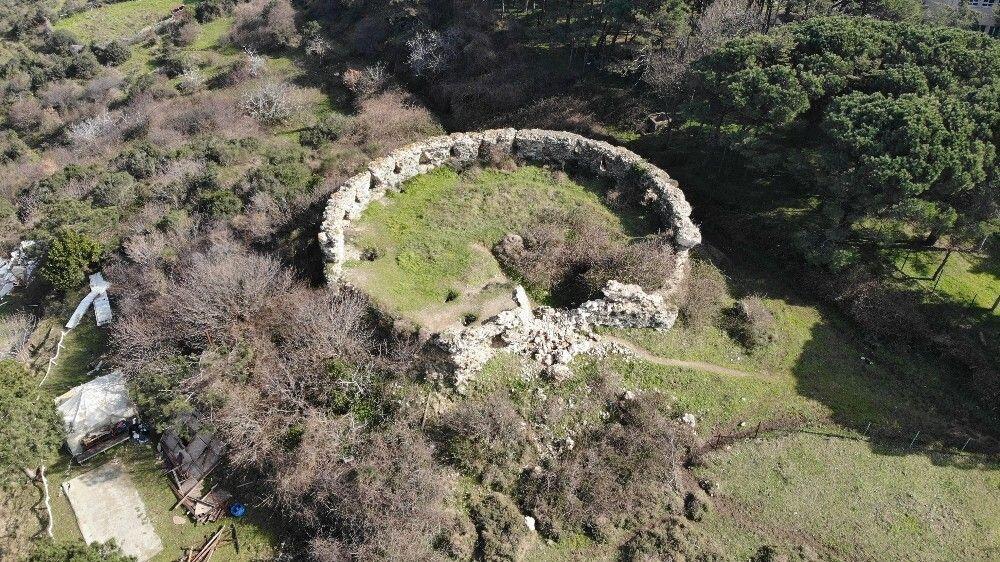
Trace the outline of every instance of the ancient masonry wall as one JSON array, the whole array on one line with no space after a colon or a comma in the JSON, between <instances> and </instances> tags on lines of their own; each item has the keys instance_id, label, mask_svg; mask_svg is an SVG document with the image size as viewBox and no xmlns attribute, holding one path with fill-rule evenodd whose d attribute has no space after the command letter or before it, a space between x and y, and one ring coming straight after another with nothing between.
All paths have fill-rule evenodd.
<instances>
[{"instance_id":1,"label":"ancient masonry wall","mask_svg":"<svg viewBox=\"0 0 1000 562\"><path fill-rule=\"evenodd\" d=\"M567 132L532 129L498 129L469 133L458 133L430 138L407 146L369 164L368 169L347 180L330 196L319 235L319 239L326 263L326 274L329 281L339 281L349 255L345 243L345 229L373 201L379 200L389 192L398 192L403 182L446 165L461 169L476 163L488 164L509 157L522 162L581 169L593 175L612 180L638 198L642 204L658 206L667 229L672 233L676 260L675 275L679 277L686 264L689 249L701 242L700 230L690 220L691 209L677 183L666 173L627 149ZM673 283L667 283L663 292L669 292L679 279L675 278Z\"/></svg>"},{"instance_id":2,"label":"ancient masonry wall","mask_svg":"<svg viewBox=\"0 0 1000 562\"><path fill-rule=\"evenodd\" d=\"M557 131L500 129L435 137L407 146L371 163L367 170L345 181L329 198L319 236L326 263L326 276L331 283L341 281L345 262L352 256L345 242L345 229L372 202L400 189L404 181L446 165L461 169L477 163L487 165L509 158L522 162L558 166L570 171L578 170L610 180L624 195L643 205L655 205L664 221L664 232L670 236L675 263L663 287L654 294L646 294L641 287L610 281L603 290L603 297L586 302L574 310L543 308L532 309L524 290L518 286L513 295L514 308L471 326L450 328L432 338L431 344L447 356L438 373L450 380L461 393L493 355L502 350L533 360L545 372L557 380L570 375L569 363L579 354L599 354L615 348L594 330L600 326L670 329L678 316L677 308L664 299L677 289L685 273L690 249L701 242L700 232L690 219L691 208L672 178L631 151L570 133Z\"/></svg>"}]
</instances>

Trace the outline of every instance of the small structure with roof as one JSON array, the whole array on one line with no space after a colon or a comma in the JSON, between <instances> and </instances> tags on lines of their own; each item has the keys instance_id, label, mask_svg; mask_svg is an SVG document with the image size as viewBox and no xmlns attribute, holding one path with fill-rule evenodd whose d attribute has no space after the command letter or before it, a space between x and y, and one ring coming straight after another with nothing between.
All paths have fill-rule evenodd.
<instances>
[{"instance_id":1,"label":"small structure with roof","mask_svg":"<svg viewBox=\"0 0 1000 562\"><path fill-rule=\"evenodd\" d=\"M87 383L77 386L55 399L56 406L63 418L67 435L66 444L74 459L79 463L85 462L92 457L129 439L132 427L137 421L137 410L130 398L121 371L116 371L109 374L97 377Z\"/></svg>"},{"instance_id":2,"label":"small structure with roof","mask_svg":"<svg viewBox=\"0 0 1000 562\"><path fill-rule=\"evenodd\" d=\"M232 497L228 491L213 486L205 491L205 481L220 464L224 450L224 445L211 429L198 417L193 415L179 416L163 434L159 442L159 449L164 458L171 480L171 487L178 499L176 506L181 505L196 522L213 522L225 514Z\"/></svg>"}]
</instances>

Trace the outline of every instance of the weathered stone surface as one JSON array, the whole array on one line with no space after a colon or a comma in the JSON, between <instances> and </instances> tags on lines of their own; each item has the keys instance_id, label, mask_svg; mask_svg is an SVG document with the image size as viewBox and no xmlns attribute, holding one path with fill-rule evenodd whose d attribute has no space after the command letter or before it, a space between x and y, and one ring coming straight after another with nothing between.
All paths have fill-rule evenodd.
<instances>
[{"instance_id":1,"label":"weathered stone surface","mask_svg":"<svg viewBox=\"0 0 1000 562\"><path fill-rule=\"evenodd\" d=\"M516 307L502 312L477 326L450 329L438 335L435 343L447 352L452 362L450 369L454 384L461 392L492 357L500 350L532 360L553 379L562 380L571 375L568 365L577 355L591 353L603 353L617 351L597 334L595 328L603 326L637 328L669 329L677 319L677 309L667 305L661 295L645 293L639 286L610 281L603 291L604 298L588 301L576 309L555 309L545 306L532 310L523 288L519 286L515 289L513 297Z\"/></svg>"}]
</instances>

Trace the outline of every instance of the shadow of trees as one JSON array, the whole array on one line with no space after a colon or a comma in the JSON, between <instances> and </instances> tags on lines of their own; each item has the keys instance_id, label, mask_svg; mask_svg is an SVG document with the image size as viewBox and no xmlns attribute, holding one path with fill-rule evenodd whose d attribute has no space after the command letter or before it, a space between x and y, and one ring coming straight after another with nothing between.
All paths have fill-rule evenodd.
<instances>
[{"instance_id":1,"label":"shadow of trees","mask_svg":"<svg viewBox=\"0 0 1000 562\"><path fill-rule=\"evenodd\" d=\"M790 234L809 216L797 210L805 206L773 185L765 178L742 177L724 164L693 161L654 140L643 138L629 146L676 177L694 209L693 219L702 229L704 239L726 257L717 264L732 280L736 293L755 294L817 309L822 320L810 328L809 336L792 369L798 393L828 407L830 421L853 432L837 438L867 439L874 452L888 456L925 454L935 463L964 468L998 468L989 456L1000 452L1000 415L983 386L996 384L996 354L991 368L989 340L983 339L980 350L953 348L952 353L979 354L986 362L976 372L928 346L901 343L878 337L855 323L809 280L811 275L793 248ZM976 324L970 328L995 328L996 321L971 317L966 310L956 311L954 303L927 304L922 313L929 319L964 318ZM904 336L915 327L903 324L896 328ZM953 322L935 328L966 329ZM948 338L945 330L937 337Z\"/></svg>"}]
</instances>

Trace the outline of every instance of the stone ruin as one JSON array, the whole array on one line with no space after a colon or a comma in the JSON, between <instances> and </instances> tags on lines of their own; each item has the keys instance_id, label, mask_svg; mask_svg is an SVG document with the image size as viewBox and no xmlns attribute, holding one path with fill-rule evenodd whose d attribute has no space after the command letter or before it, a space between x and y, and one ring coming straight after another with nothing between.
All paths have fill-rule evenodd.
<instances>
[{"instance_id":1,"label":"stone ruin","mask_svg":"<svg viewBox=\"0 0 1000 562\"><path fill-rule=\"evenodd\" d=\"M600 353L612 348L594 330L599 327L644 327L669 330L677 318L677 309L666 300L678 287L686 270L689 250L701 242L701 233L690 219L691 209L677 183L669 175L627 149L564 131L498 129L478 132L443 135L409 145L370 163L366 170L348 179L331 194L318 237L326 264L325 273L330 283L342 283L344 263L358 257L358 251L349 247L345 240L346 229L370 204L389 193L402 191L403 182L446 165L459 170L478 164L486 166L510 158L523 163L553 166L572 171L577 170L606 180L640 204L658 208L672 252L674 267L663 288L650 295L637 286L611 281L603 288L603 298L588 301L574 309L532 308L521 286L514 292L512 308L473 326L454 327L434 336L431 342L449 357L447 369L453 383L461 391L497 351L506 351L537 361L544 370L557 379L566 376L571 358L584 353Z\"/></svg>"}]
</instances>

